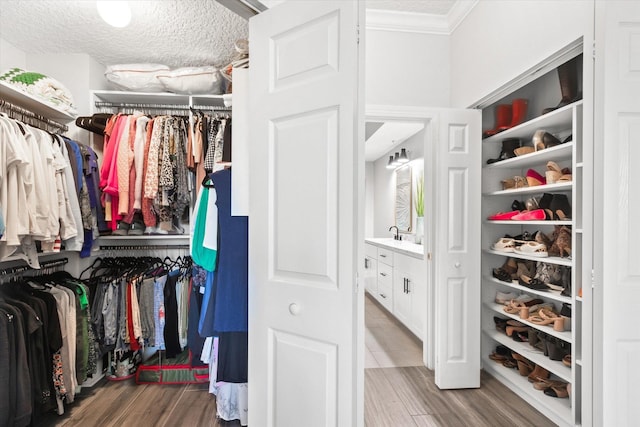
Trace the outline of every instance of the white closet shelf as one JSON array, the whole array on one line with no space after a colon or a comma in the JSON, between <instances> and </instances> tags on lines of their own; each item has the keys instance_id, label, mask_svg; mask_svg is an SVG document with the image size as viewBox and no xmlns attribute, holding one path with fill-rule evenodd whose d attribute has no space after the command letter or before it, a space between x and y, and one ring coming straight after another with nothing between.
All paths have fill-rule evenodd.
<instances>
[{"instance_id":1,"label":"white closet shelf","mask_svg":"<svg viewBox=\"0 0 640 427\"><path fill-rule=\"evenodd\" d=\"M569 343L572 343L572 335L571 331L564 331L560 332L554 330L552 325L538 325L530 322L526 320L522 319L517 315L507 313L503 310L504 306L500 304L491 302L492 303L485 303L485 306L491 310L503 316L508 317L547 334L553 336L562 340Z\"/></svg>"},{"instance_id":2,"label":"white closet shelf","mask_svg":"<svg viewBox=\"0 0 640 427\"><path fill-rule=\"evenodd\" d=\"M512 225L521 225L525 226L530 225L561 225L572 226L572 221L568 220L563 221L551 220L529 221L500 220L496 221L497 220L485 220L485 223L489 224Z\"/></svg>"},{"instance_id":3,"label":"white closet shelf","mask_svg":"<svg viewBox=\"0 0 640 427\"><path fill-rule=\"evenodd\" d=\"M513 369L507 368L493 361L486 356L482 356L483 368L492 375L500 380L504 384L521 397L528 403L546 415L553 421L560 425L566 426L575 425L572 421L572 413L570 403L571 399L563 398L556 398L545 395L542 391L536 390L528 381L526 377L520 376L517 369Z\"/></svg>"},{"instance_id":4,"label":"white closet shelf","mask_svg":"<svg viewBox=\"0 0 640 427\"><path fill-rule=\"evenodd\" d=\"M189 105L189 95L184 95L169 93L147 93L139 92L117 91L101 91L99 90L92 93L103 102L137 104L159 104L182 105Z\"/></svg>"},{"instance_id":5,"label":"white closet shelf","mask_svg":"<svg viewBox=\"0 0 640 427\"><path fill-rule=\"evenodd\" d=\"M573 117L573 112L574 106L580 105L584 102L581 100L574 103L570 104L546 114L540 116L492 136L484 139L482 143L493 143L500 142L506 138L524 138L531 139L534 133L539 129L543 129L550 133L555 133L567 130L571 130L571 125Z\"/></svg>"},{"instance_id":6,"label":"white closet shelf","mask_svg":"<svg viewBox=\"0 0 640 427\"><path fill-rule=\"evenodd\" d=\"M532 294L544 297L544 298L556 301L560 303L566 303L571 304L572 301L570 297L564 296L554 292L549 292L534 290L518 284L501 281L491 276L485 275L483 277L485 281L509 287L523 292L527 294Z\"/></svg>"},{"instance_id":7,"label":"white closet shelf","mask_svg":"<svg viewBox=\"0 0 640 427\"><path fill-rule=\"evenodd\" d=\"M101 102L107 102L121 104L155 104L178 105L182 106L189 105L195 108L202 107L227 107L231 105L230 95L193 95L177 94L165 92L157 93L130 92L126 91L104 91L98 90L93 92L94 96Z\"/></svg>"},{"instance_id":8,"label":"white closet shelf","mask_svg":"<svg viewBox=\"0 0 640 427\"><path fill-rule=\"evenodd\" d=\"M491 192L483 193L483 195L488 196L494 196L515 195L526 194L541 193L557 191L570 191L572 188L572 182L563 182L561 183L549 184L536 186L513 189L495 191Z\"/></svg>"},{"instance_id":9,"label":"white closet shelf","mask_svg":"<svg viewBox=\"0 0 640 427\"><path fill-rule=\"evenodd\" d=\"M485 169L503 169L523 167L535 164L543 164L549 161L558 161L571 159L573 147L573 142L568 142L550 148L524 155L504 160L487 165L484 166Z\"/></svg>"},{"instance_id":10,"label":"white closet shelf","mask_svg":"<svg viewBox=\"0 0 640 427\"><path fill-rule=\"evenodd\" d=\"M504 252L485 249L483 252L495 255L520 259L535 261L566 266L572 266L572 260L568 258L552 257L544 257L528 256L520 253L512 252Z\"/></svg>"},{"instance_id":11,"label":"white closet shelf","mask_svg":"<svg viewBox=\"0 0 640 427\"><path fill-rule=\"evenodd\" d=\"M34 96L21 91L9 84L2 81L0 81L0 98L34 113L59 122L68 122L74 120L75 116L64 111L40 98Z\"/></svg>"},{"instance_id":12,"label":"white closet shelf","mask_svg":"<svg viewBox=\"0 0 640 427\"><path fill-rule=\"evenodd\" d=\"M550 359L546 356L538 349L533 347L526 342L516 342L504 333L502 333L496 330L484 330L485 335L497 342L508 347L513 351L521 355L537 365L539 365L560 378L567 382L571 382L571 368L566 366L560 361L555 361Z\"/></svg>"}]
</instances>

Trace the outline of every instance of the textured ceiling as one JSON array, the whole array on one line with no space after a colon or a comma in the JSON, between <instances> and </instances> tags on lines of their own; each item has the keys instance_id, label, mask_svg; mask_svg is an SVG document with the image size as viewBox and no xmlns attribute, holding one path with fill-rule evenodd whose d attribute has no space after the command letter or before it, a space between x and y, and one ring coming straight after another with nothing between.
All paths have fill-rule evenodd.
<instances>
[{"instance_id":1,"label":"textured ceiling","mask_svg":"<svg viewBox=\"0 0 640 427\"><path fill-rule=\"evenodd\" d=\"M159 63L174 67L193 65L208 65L225 66L235 55L234 42L238 39L248 37L248 22L211 0L186 0L130 1L132 16L131 24L125 28L114 28L105 23L98 15L95 1L34 0L0 0L0 37L27 53L87 53L104 65L147 62Z\"/></svg>"},{"instance_id":2,"label":"textured ceiling","mask_svg":"<svg viewBox=\"0 0 640 427\"><path fill-rule=\"evenodd\" d=\"M230 62L235 56L234 42L238 39L248 37L248 26L246 21L212 0L146 0L130 1L133 16L130 25L125 28L114 28L105 23L98 15L95 1L87 0L0 0L0 36L19 49L29 54L48 53L87 53L104 65L131 63L159 63L174 67L194 65L214 65L220 67ZM366 8L375 9L446 15L457 0L366 0Z\"/></svg>"}]
</instances>

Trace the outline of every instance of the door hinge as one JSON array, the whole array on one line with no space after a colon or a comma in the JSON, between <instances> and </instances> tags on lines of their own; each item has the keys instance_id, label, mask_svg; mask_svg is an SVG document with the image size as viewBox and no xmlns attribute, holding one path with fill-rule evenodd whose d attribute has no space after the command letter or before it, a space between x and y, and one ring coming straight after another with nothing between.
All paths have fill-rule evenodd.
<instances>
[{"instance_id":1,"label":"door hinge","mask_svg":"<svg viewBox=\"0 0 640 427\"><path fill-rule=\"evenodd\" d=\"M360 273L356 272L356 280L355 293L357 294L359 291L359 274Z\"/></svg>"},{"instance_id":2,"label":"door hinge","mask_svg":"<svg viewBox=\"0 0 640 427\"><path fill-rule=\"evenodd\" d=\"M592 58L595 62L596 56L596 43L594 39L592 46Z\"/></svg>"},{"instance_id":3,"label":"door hinge","mask_svg":"<svg viewBox=\"0 0 640 427\"><path fill-rule=\"evenodd\" d=\"M359 46L360 42L360 26L359 23L356 27L357 39L357 43Z\"/></svg>"}]
</instances>

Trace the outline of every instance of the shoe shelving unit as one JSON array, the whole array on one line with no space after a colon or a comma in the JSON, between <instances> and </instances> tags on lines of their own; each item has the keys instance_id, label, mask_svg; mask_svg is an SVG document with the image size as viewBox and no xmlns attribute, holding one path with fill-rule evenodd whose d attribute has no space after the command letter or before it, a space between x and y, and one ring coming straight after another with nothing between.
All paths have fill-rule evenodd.
<instances>
[{"instance_id":1,"label":"shoe shelving unit","mask_svg":"<svg viewBox=\"0 0 640 427\"><path fill-rule=\"evenodd\" d=\"M577 101L487 138L483 139L482 204L482 281L482 363L484 369L499 380L558 425L565 426L580 425L582 376L581 361L582 307L578 292L582 285L582 157L582 125L583 101ZM533 290L519 284L500 281L492 276L492 270L502 266L510 258L555 264L571 268L571 297L559 293ZM494 302L497 291L524 293L554 304L558 313L564 303L572 304L571 331L554 331L552 325L537 325L503 310L504 305ZM554 231L554 226L571 226L571 257L540 257L517 253L509 253L491 250L491 245L506 234L515 235L539 231L549 235ZM572 211L571 218L566 220L518 221L505 220L493 221L486 219L494 213L510 211L513 200L525 201L528 197L541 197L543 193L566 194L571 203ZM487 357L498 345L504 345L552 373L552 378L571 383L572 390L569 398L557 398L545 395L542 391L536 390L526 376L521 376L517 369L509 369ZM494 316L516 320L571 345L572 365L569 367L544 355L542 351L524 342L518 342L495 328ZM532 137L537 130L546 130L563 141L571 134L571 140L556 146L524 155L488 164L486 160L498 157L504 138L520 138L523 145L532 145ZM525 176L528 169L533 169L543 175L548 161L553 161L562 167L569 167L572 172L572 181L545 185L503 190L501 181L516 176Z\"/></svg>"}]
</instances>

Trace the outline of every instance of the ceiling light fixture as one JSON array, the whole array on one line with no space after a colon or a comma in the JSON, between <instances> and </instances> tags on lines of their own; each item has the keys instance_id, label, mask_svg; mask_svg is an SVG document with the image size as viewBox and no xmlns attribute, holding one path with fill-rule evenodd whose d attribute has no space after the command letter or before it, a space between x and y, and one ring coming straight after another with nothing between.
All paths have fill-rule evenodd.
<instances>
[{"instance_id":1,"label":"ceiling light fixture","mask_svg":"<svg viewBox=\"0 0 640 427\"><path fill-rule=\"evenodd\" d=\"M110 25L114 27L121 28L126 27L131 22L131 9L128 1L112 0L98 0L96 4L98 12L101 18Z\"/></svg>"}]
</instances>

